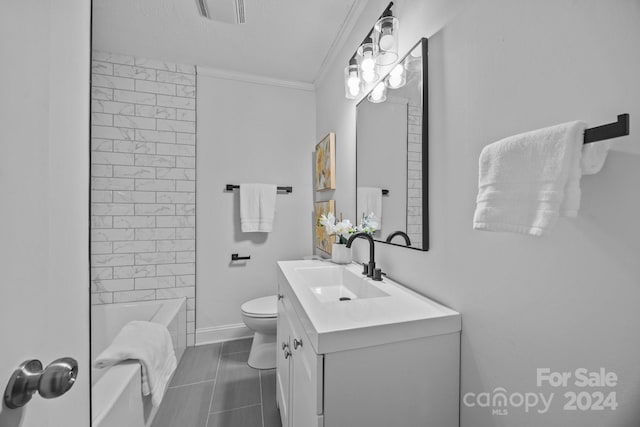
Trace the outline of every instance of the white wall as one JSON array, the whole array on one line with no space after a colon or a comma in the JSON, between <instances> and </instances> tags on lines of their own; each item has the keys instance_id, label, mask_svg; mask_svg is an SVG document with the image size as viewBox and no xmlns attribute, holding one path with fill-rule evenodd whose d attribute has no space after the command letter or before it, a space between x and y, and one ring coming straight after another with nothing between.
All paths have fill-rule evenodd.
<instances>
[{"instance_id":1,"label":"white wall","mask_svg":"<svg viewBox=\"0 0 640 427\"><path fill-rule=\"evenodd\" d=\"M89 141L90 3L78 0L22 2L13 0L3 3L0 18L0 47L3 65L0 69L0 230L0 326L0 383L3 390L13 370L25 360L38 358L45 366L59 357L70 356L79 361L79 376L74 386L65 396L48 401L36 395L26 407L16 410L0 406L0 425L8 427L57 426L83 427L89 425L89 262L88 257Z\"/></svg>"},{"instance_id":2,"label":"white wall","mask_svg":"<svg viewBox=\"0 0 640 427\"><path fill-rule=\"evenodd\" d=\"M640 208L640 137L632 124L631 136L617 140L602 173L582 179L582 208L578 219L562 220L548 236L540 239L517 235L473 231L471 227L477 189L478 156L484 145L511 134L580 118L593 126L615 120L617 113L630 113L633 122L640 116L640 24L640 4L636 1L562 1L488 0L477 1L403 0L397 2L401 27L401 54L423 36L429 37L430 207L431 251L421 252L377 244L377 263L393 277L415 289L460 311L463 316L461 394L487 392L503 386L508 392L556 392L549 414L525 413L522 408L510 408L507 416L492 416L490 408L461 408L462 427L559 425L566 426L636 426L640 418L640 346L636 330L640 320L640 228L637 219ZM341 142L337 150L339 184L334 196L341 206L355 206L355 103L343 99L342 70L351 54L385 6L387 1L371 1L336 61L317 87L317 137L334 130ZM620 405L616 411L582 412L563 411L565 391L582 391L575 387L553 389L536 387L536 367L558 370L605 367L618 374L617 398Z\"/></svg>"},{"instance_id":3,"label":"white wall","mask_svg":"<svg viewBox=\"0 0 640 427\"><path fill-rule=\"evenodd\" d=\"M308 90L220 78L200 67L198 73L197 136L198 140L197 173L197 343L246 334L240 314L240 304L251 299L276 293L276 260L301 258L311 252L312 180L311 173L315 120L314 93ZM293 193L277 195L274 227L271 233L241 233L239 219L239 192L225 192L225 184L239 184L246 182L261 182L293 187ZM252 256L246 263L230 263L231 253Z\"/></svg>"}]
</instances>

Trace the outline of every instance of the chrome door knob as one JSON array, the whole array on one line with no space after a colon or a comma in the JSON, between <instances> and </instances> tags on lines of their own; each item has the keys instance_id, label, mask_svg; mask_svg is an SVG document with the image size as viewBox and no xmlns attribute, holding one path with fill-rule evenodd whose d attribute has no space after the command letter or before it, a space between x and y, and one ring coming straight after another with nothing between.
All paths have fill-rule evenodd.
<instances>
[{"instance_id":1,"label":"chrome door knob","mask_svg":"<svg viewBox=\"0 0 640 427\"><path fill-rule=\"evenodd\" d=\"M296 350L299 348L297 347L302 347L302 340L293 339L295 340L293 341L294 349Z\"/></svg>"},{"instance_id":2,"label":"chrome door knob","mask_svg":"<svg viewBox=\"0 0 640 427\"><path fill-rule=\"evenodd\" d=\"M292 356L292 355L291 351L287 350L284 352L284 356L286 360L287 359Z\"/></svg>"},{"instance_id":3,"label":"chrome door knob","mask_svg":"<svg viewBox=\"0 0 640 427\"><path fill-rule=\"evenodd\" d=\"M10 378L4 393L4 401L6 406L11 409L15 409L23 406L30 401L37 390L43 398L49 399L61 396L69 390L73 385L77 377L78 369L78 365L75 359L69 357L57 359L43 369L40 361L36 359L26 361L17 368Z\"/></svg>"},{"instance_id":4,"label":"chrome door knob","mask_svg":"<svg viewBox=\"0 0 640 427\"><path fill-rule=\"evenodd\" d=\"M287 349L289 347L288 343L284 342L282 344L282 349L283 351Z\"/></svg>"}]
</instances>

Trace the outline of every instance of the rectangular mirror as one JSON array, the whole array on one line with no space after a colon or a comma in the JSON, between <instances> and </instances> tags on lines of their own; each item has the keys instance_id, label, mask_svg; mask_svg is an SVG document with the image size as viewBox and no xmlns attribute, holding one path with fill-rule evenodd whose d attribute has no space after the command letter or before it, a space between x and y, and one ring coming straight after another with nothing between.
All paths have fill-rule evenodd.
<instances>
[{"instance_id":1,"label":"rectangular mirror","mask_svg":"<svg viewBox=\"0 0 640 427\"><path fill-rule=\"evenodd\" d=\"M427 39L423 38L381 80L357 105L356 138L356 217L359 221L363 215L374 213L379 222L379 229L373 236L376 241L425 251L429 249L428 199L428 128Z\"/></svg>"}]
</instances>

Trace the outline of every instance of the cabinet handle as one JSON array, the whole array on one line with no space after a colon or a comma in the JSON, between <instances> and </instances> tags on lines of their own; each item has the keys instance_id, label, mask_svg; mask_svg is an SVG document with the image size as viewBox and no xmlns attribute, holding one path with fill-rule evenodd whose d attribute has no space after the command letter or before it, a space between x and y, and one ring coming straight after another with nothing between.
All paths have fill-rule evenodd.
<instances>
[{"instance_id":1,"label":"cabinet handle","mask_svg":"<svg viewBox=\"0 0 640 427\"><path fill-rule=\"evenodd\" d=\"M282 300L284 299L284 295L282 294L278 294L278 300Z\"/></svg>"},{"instance_id":2,"label":"cabinet handle","mask_svg":"<svg viewBox=\"0 0 640 427\"><path fill-rule=\"evenodd\" d=\"M287 359L292 356L292 353L288 350L287 349L284 353L285 360L286 359Z\"/></svg>"},{"instance_id":3,"label":"cabinet handle","mask_svg":"<svg viewBox=\"0 0 640 427\"><path fill-rule=\"evenodd\" d=\"M282 349L283 351L287 349L289 347L288 343L284 342L282 344Z\"/></svg>"},{"instance_id":4,"label":"cabinet handle","mask_svg":"<svg viewBox=\"0 0 640 427\"><path fill-rule=\"evenodd\" d=\"M294 345L294 349L298 350L298 347L302 347L302 340L300 340L294 339L293 343Z\"/></svg>"}]
</instances>

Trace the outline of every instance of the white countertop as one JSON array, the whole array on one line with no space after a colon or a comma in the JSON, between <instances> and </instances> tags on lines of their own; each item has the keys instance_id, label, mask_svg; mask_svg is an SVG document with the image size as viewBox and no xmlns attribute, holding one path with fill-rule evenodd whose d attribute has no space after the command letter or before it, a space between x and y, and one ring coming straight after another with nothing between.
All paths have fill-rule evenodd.
<instances>
[{"instance_id":1,"label":"white countertop","mask_svg":"<svg viewBox=\"0 0 640 427\"><path fill-rule=\"evenodd\" d=\"M321 354L432 336L459 332L461 328L461 317L459 313L408 289L394 281L384 277L383 281L374 281L361 275L361 266L357 264L341 266L328 261L314 260L298 260L294 261L279 261L279 284L292 298L293 305L317 354ZM353 273L352 280L362 280L384 292L387 296L339 301L322 302L313 294L314 285L304 273L305 269L326 268L344 268Z\"/></svg>"}]
</instances>

